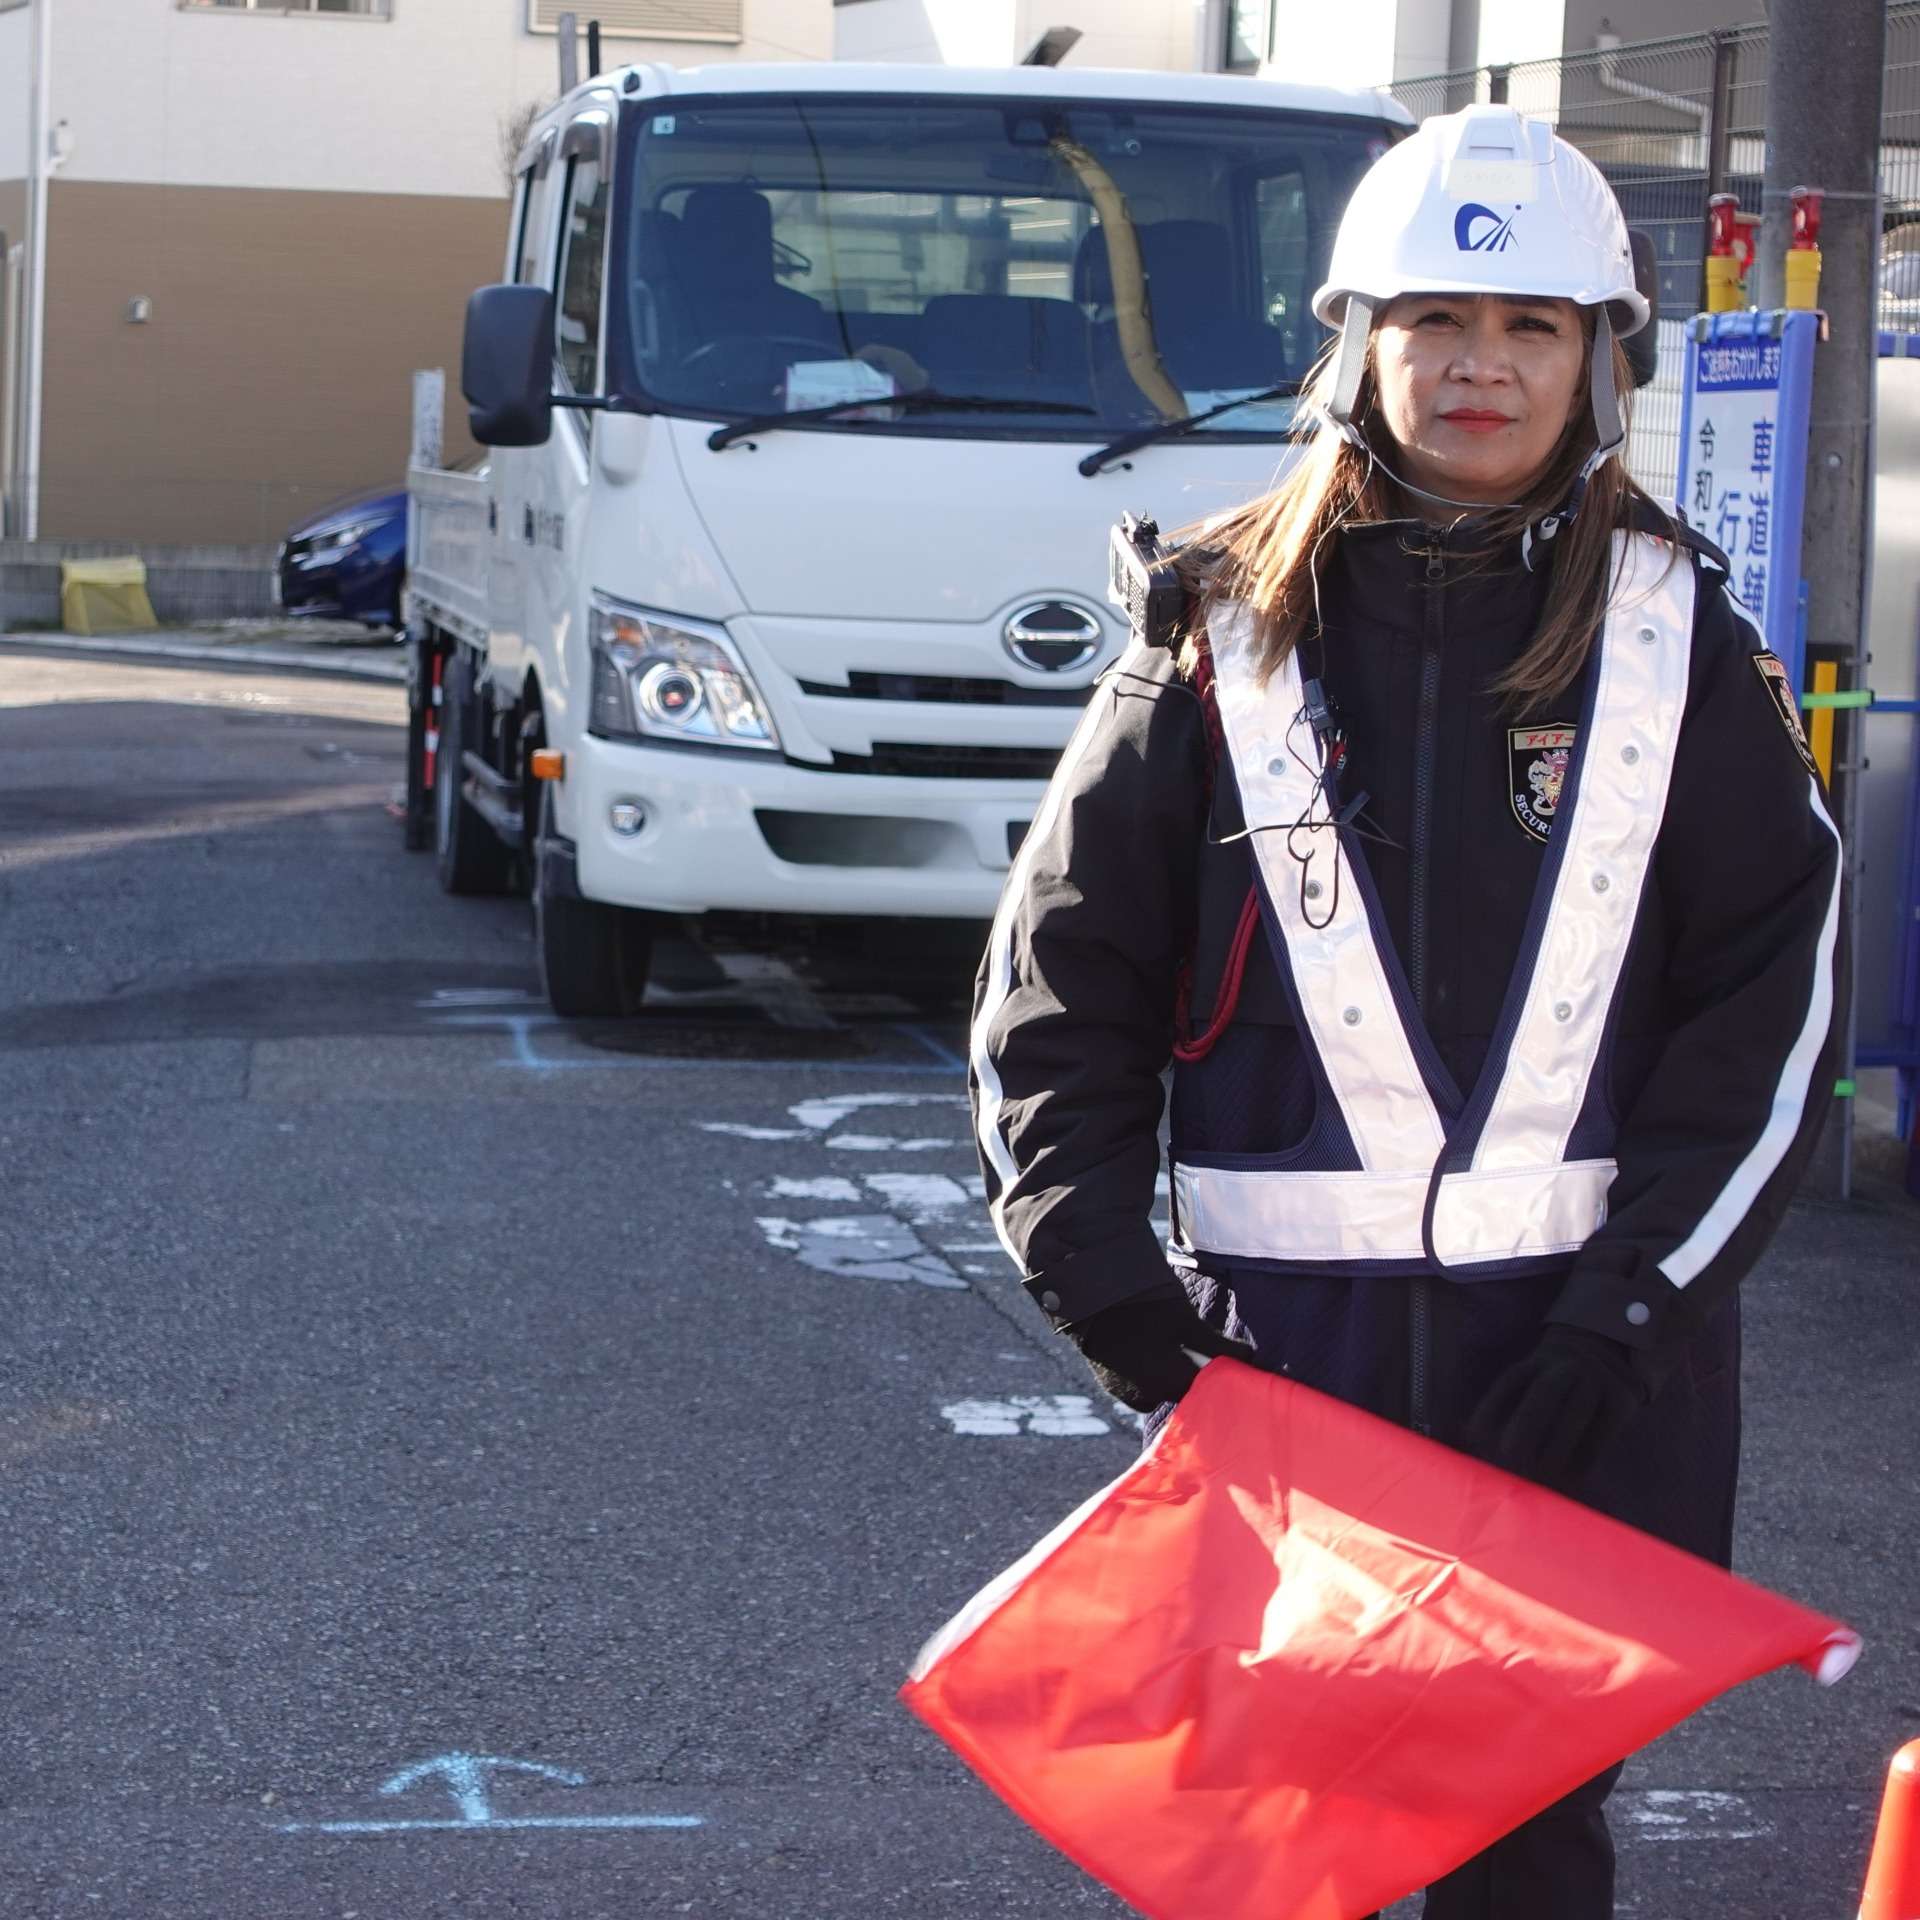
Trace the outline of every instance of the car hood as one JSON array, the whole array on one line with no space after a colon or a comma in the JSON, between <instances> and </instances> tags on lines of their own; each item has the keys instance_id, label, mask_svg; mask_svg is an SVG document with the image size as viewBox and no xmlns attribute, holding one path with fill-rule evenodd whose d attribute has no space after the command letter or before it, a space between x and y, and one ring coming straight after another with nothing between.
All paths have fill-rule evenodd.
<instances>
[{"instance_id":1,"label":"car hood","mask_svg":"<svg viewBox=\"0 0 1920 1920\"><path fill-rule=\"evenodd\" d=\"M331 502L289 527L285 536L286 540L309 538L338 526L372 518L393 518L405 515L407 495L404 489L380 487L344 496Z\"/></svg>"}]
</instances>

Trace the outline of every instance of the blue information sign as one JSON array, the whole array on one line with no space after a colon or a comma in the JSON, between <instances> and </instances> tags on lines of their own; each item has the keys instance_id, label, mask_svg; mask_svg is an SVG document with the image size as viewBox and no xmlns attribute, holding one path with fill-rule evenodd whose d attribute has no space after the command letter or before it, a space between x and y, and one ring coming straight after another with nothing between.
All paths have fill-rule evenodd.
<instances>
[{"instance_id":1,"label":"blue information sign","mask_svg":"<svg viewBox=\"0 0 1920 1920\"><path fill-rule=\"evenodd\" d=\"M1690 523L1729 556L1732 589L1760 625L1769 647L1787 666L1794 688L1804 687L1800 556L1813 355L1820 316L1813 311L1740 312L1696 316L1689 329L1681 418L1677 504Z\"/></svg>"}]
</instances>

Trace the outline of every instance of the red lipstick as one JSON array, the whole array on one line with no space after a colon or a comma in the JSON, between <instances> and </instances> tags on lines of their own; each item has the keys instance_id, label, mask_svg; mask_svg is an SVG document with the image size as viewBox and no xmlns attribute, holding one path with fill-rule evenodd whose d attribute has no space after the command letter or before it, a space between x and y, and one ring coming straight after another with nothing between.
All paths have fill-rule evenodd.
<instances>
[{"instance_id":1,"label":"red lipstick","mask_svg":"<svg viewBox=\"0 0 1920 1920\"><path fill-rule=\"evenodd\" d=\"M1476 433L1492 433L1515 423L1511 417L1495 411L1468 408L1452 410L1441 414L1439 418L1461 430Z\"/></svg>"}]
</instances>

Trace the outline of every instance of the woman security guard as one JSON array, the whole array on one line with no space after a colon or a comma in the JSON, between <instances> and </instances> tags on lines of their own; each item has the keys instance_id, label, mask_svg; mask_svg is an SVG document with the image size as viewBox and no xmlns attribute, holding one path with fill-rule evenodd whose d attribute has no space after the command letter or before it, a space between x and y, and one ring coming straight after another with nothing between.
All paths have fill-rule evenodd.
<instances>
[{"instance_id":1,"label":"woman security guard","mask_svg":"<svg viewBox=\"0 0 1920 1920\"><path fill-rule=\"evenodd\" d=\"M1648 323L1618 204L1579 152L1502 106L1432 120L1375 164L1351 199L1315 309L1340 337L1306 399L1319 424L1275 493L1229 517L1184 556L1193 612L1179 656L1137 645L1094 695L1010 877L979 982L971 1062L991 1213L1033 1296L1115 1396L1146 1412L1178 1399L1204 1355L1231 1351L1536 1478L1703 1556L1728 1562L1738 1449L1738 1283L1769 1238L1806 1163L1828 1102L1843 1019L1839 845L1779 667L1726 587L1723 557L1672 521L1623 471L1622 336ZM1601 1808L1617 1767L1428 1890L1427 1920L1599 1920L1612 1912L1613 1852ZM1151 1231L1164 1073L1170 1059L1174 1269Z\"/></svg>"}]
</instances>

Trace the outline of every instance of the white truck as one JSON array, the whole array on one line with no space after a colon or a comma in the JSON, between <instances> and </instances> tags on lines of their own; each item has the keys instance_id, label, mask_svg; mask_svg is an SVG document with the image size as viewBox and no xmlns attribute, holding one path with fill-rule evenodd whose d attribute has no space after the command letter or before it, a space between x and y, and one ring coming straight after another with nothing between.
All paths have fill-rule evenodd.
<instances>
[{"instance_id":1,"label":"white truck","mask_svg":"<svg viewBox=\"0 0 1920 1920\"><path fill-rule=\"evenodd\" d=\"M1220 76L794 64L625 68L588 79L539 117L519 158L503 282L471 298L462 379L484 472L412 468L407 602L415 685L406 831L454 893L529 888L544 987L562 1015L624 1015L639 1005L657 917L708 912L984 920L1090 687L1127 638L1105 595L1108 528L1130 507L1174 528L1257 494L1284 456L1297 388L1325 338L1308 307L1352 182L1410 121L1390 98Z\"/></svg>"}]
</instances>

